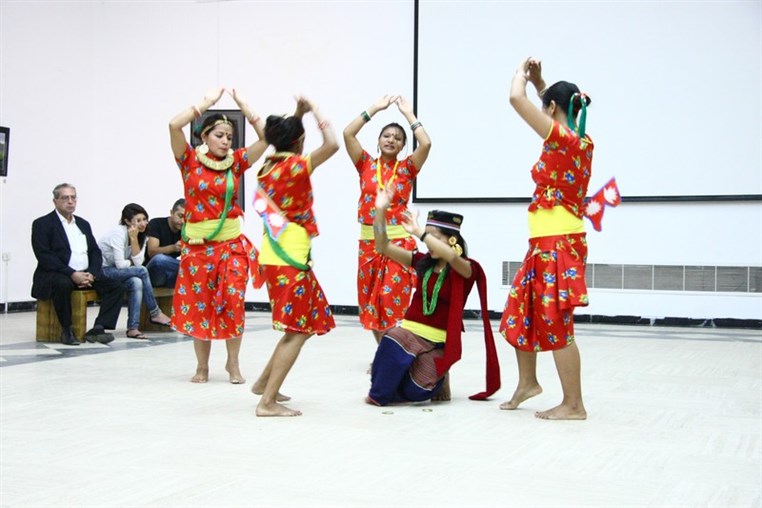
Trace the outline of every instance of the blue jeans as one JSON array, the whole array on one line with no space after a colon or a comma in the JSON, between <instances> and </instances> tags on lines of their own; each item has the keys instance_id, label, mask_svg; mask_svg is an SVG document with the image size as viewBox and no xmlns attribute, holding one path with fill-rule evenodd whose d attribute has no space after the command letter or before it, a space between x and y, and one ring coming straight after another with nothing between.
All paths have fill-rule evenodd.
<instances>
[{"instance_id":1,"label":"blue jeans","mask_svg":"<svg viewBox=\"0 0 762 508\"><path fill-rule=\"evenodd\" d=\"M148 270L153 287L174 287L179 269L179 258L174 257L163 254L157 254L151 258L146 266Z\"/></svg>"},{"instance_id":2,"label":"blue jeans","mask_svg":"<svg viewBox=\"0 0 762 508\"><path fill-rule=\"evenodd\" d=\"M103 273L104 277L121 282L124 288L128 293L128 329L137 329L139 326L141 303L145 300L146 307L152 316L158 314L160 310L153 294L153 289L147 269L143 266L132 266L127 268L103 267Z\"/></svg>"}]
</instances>

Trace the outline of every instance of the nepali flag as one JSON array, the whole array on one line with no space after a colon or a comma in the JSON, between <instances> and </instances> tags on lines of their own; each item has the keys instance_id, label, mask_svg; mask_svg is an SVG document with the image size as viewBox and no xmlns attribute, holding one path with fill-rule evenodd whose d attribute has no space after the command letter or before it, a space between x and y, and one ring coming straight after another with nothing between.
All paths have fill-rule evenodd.
<instances>
[{"instance_id":1,"label":"nepali flag","mask_svg":"<svg viewBox=\"0 0 762 508\"><path fill-rule=\"evenodd\" d=\"M615 207L619 205L621 201L621 196L614 177L592 196L585 199L584 206L583 215L590 220L595 230L600 232L602 228L601 224L604 212L605 206Z\"/></svg>"},{"instance_id":2,"label":"nepali flag","mask_svg":"<svg viewBox=\"0 0 762 508\"><path fill-rule=\"evenodd\" d=\"M289 221L269 197L264 189L259 185L254 198L254 208L261 217L270 237L276 241L285 228Z\"/></svg>"}]
</instances>

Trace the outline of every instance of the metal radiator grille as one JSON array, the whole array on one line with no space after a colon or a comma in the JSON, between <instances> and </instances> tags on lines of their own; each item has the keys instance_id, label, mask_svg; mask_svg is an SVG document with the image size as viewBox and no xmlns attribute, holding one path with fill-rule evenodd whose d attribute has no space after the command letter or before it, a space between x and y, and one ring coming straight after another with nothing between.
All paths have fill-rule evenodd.
<instances>
[{"instance_id":1,"label":"metal radiator grille","mask_svg":"<svg viewBox=\"0 0 762 508\"><path fill-rule=\"evenodd\" d=\"M653 290L758 293L762 292L762 267L699 266L661 265L587 264L586 281L589 288L623 289L628 290ZM502 286L510 286L522 262L512 261L502 261Z\"/></svg>"}]
</instances>

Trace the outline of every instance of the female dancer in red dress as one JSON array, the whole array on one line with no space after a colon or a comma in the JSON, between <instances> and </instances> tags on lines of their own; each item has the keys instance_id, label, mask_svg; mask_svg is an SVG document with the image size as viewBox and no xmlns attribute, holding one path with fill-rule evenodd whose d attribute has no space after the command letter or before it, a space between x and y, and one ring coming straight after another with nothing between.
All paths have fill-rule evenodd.
<instances>
[{"instance_id":1,"label":"female dancer in red dress","mask_svg":"<svg viewBox=\"0 0 762 508\"><path fill-rule=\"evenodd\" d=\"M198 366L191 382L202 383L208 381L211 340L225 340L228 354L226 366L231 384L245 383L239 367L239 353L244 326L244 300L249 273L254 277L258 271L256 263L257 250L241 232L240 222L243 212L237 201L238 189L245 170L262 155L268 146L263 134L263 122L250 109L247 103L233 90L231 95L260 138L247 148L231 149L234 132L234 124L222 114L212 114L202 124L200 134L203 144L194 149L188 144L182 129L216 103L225 91L222 87L208 92L200 103L185 109L170 121L171 146L183 179L186 207L183 246L173 302L172 327L178 331L193 337Z\"/></svg>"},{"instance_id":2,"label":"female dancer in red dress","mask_svg":"<svg viewBox=\"0 0 762 508\"><path fill-rule=\"evenodd\" d=\"M344 139L347 152L359 173L360 195L358 203L358 221L361 225L357 277L358 304L360 321L365 329L371 330L377 343L387 330L397 325L407 310L415 283L415 269L375 252L372 227L376 211L375 202L377 190L391 186L395 192L386 214L387 234L393 244L407 250L413 250L417 244L410 234L402 228L403 219L402 215L407 206L415 178L428 157L431 141L421 123L417 119L410 104L403 97L386 95L373 104L344 129ZM397 159L406 143L406 133L402 126L393 122L383 127L378 140L379 156L373 157L360 146L357 135L363 126L379 111L387 109L393 102L409 123L418 145L414 152L402 160Z\"/></svg>"},{"instance_id":3,"label":"female dancer in red dress","mask_svg":"<svg viewBox=\"0 0 762 508\"><path fill-rule=\"evenodd\" d=\"M314 104L304 97L298 97L296 113L292 117L268 116L264 132L267 142L275 147L276 153L268 157L258 174L260 195L265 195L271 209L277 210L276 214L288 221L281 233L275 236L266 226L261 247L260 263L267 286L272 310L273 328L284 333L264 370L252 387L252 393L263 395L256 409L256 416L297 416L302 414L279 403L289 399L278 392L307 339L315 334L323 335L336 326L326 298L311 267L310 258L311 239L318 235L317 222L312 210L313 197L310 177L313 171L339 150L332 128ZM308 155L303 155L304 139L303 114L313 112L323 137L323 144Z\"/></svg>"},{"instance_id":4,"label":"female dancer in red dress","mask_svg":"<svg viewBox=\"0 0 762 508\"><path fill-rule=\"evenodd\" d=\"M559 406L534 414L542 419L585 419L587 415L582 399L580 373L580 355L574 338L573 307L588 305L585 271L587 248L583 217L583 204L591 174L593 142L585 133L586 107L591 100L574 85L563 80L545 89L539 61L528 59L519 66L511 84L510 103L522 118L544 140L542 154L530 173L536 186L529 209L529 248L522 265L514 279L500 325L501 332L516 351L519 374L518 385L511 399L501 405L501 409L514 410L525 400L543 391L536 377L536 354L540 351L552 351L563 390L563 400ZM542 109L537 108L526 96L526 82L531 80L542 100Z\"/></svg>"}]
</instances>

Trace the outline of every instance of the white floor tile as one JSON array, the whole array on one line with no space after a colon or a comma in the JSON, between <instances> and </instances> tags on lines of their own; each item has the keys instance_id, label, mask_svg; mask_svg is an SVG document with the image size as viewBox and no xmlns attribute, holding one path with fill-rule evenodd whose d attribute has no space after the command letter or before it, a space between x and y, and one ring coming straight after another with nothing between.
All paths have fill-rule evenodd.
<instances>
[{"instance_id":1,"label":"white floor tile","mask_svg":"<svg viewBox=\"0 0 762 508\"><path fill-rule=\"evenodd\" d=\"M482 389L484 357L479 323L467 321L463 359L452 369L453 402L377 408L361 402L370 383L366 371L374 350L373 337L358 326L356 317L337 316L338 329L309 340L282 389L305 414L299 418L264 419L253 416L257 399L248 388L265 364L280 335L269 328L269 314L249 313L240 361L248 384L235 386L226 382L224 344L213 344L210 382L202 386L188 382L196 366L191 342L176 334L153 334L150 341L126 340L122 321L114 344L40 349L34 341L34 313L0 315L0 507L67 506L129 507L241 506L380 507L437 506L761 506L762 500L762 338L759 331L580 325L577 332L583 367L583 387L590 419L583 422L551 422L535 419L533 413L559 403L561 392L551 354L539 357L538 374L545 391L515 411L500 411L497 404L510 397L516 382L514 351L497 335L504 387L492 401L472 402L466 396Z\"/></svg>"}]
</instances>

